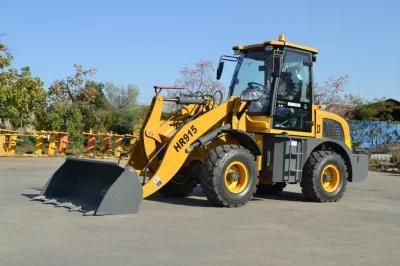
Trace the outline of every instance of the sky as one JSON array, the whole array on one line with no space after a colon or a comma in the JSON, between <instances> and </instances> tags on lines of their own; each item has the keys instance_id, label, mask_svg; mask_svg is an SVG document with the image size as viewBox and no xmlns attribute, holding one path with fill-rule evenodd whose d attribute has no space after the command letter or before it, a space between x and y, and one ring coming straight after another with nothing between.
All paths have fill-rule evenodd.
<instances>
[{"instance_id":1,"label":"sky","mask_svg":"<svg viewBox=\"0 0 400 266\"><path fill-rule=\"evenodd\" d=\"M190 66L203 59L217 61L222 54L232 54L232 45L249 44L277 39L278 34L285 33L287 41L312 46L320 50L314 69L314 79L321 83L329 77L348 74L350 79L346 86L346 93L351 93L369 99L385 97L400 100L400 1L349 1L336 0L332 1L302 0L292 1L219 1L215 0L187 1L179 0L159 1L108 1L48 0L36 1L0 0L0 40L6 44L14 56L14 66L19 67L29 65L33 74L42 78L47 86L54 80L64 78L73 73L73 66L76 62L86 68L96 68L95 80L105 82L109 81L120 85L135 84L140 88L140 101L149 102L153 94L153 85L172 85L178 77L180 69L185 65ZM223 83L229 86L229 68L224 74Z\"/></svg>"}]
</instances>

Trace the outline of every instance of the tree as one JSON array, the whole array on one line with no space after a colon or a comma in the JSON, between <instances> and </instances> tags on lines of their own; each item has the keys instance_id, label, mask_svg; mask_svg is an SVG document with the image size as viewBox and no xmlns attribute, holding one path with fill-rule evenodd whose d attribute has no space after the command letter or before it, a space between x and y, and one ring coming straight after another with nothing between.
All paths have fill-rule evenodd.
<instances>
[{"instance_id":1,"label":"tree","mask_svg":"<svg viewBox=\"0 0 400 266\"><path fill-rule=\"evenodd\" d=\"M394 116L395 112L399 112L400 110L399 104L392 100L387 100L384 98L376 99L372 102L364 104L358 107L355 111L355 118L359 120L376 121L394 121L395 117Z\"/></svg>"},{"instance_id":2,"label":"tree","mask_svg":"<svg viewBox=\"0 0 400 266\"><path fill-rule=\"evenodd\" d=\"M215 79L215 70L213 66L213 62L208 60L201 60L192 67L184 66L180 71L180 77L175 81L175 86L184 88L186 91L186 93L193 94L199 92L209 95L214 95L218 91L224 94L225 88L223 84Z\"/></svg>"},{"instance_id":3,"label":"tree","mask_svg":"<svg viewBox=\"0 0 400 266\"><path fill-rule=\"evenodd\" d=\"M107 127L114 132L121 134L133 133L133 131L139 129L143 122L146 111L146 108L142 105L138 104L137 100L139 93L138 87L130 84L126 86L120 86L110 83L106 83L104 86L104 94L109 104L109 109L110 119Z\"/></svg>"},{"instance_id":4,"label":"tree","mask_svg":"<svg viewBox=\"0 0 400 266\"><path fill-rule=\"evenodd\" d=\"M5 120L10 122L12 126L16 127L18 126L22 127L33 122L33 120L45 107L45 100L46 94L41 79L37 77L33 77L30 71L29 67L24 67L19 70L11 67L12 57L7 48L4 44L0 43L0 119L4 122Z\"/></svg>"},{"instance_id":5,"label":"tree","mask_svg":"<svg viewBox=\"0 0 400 266\"><path fill-rule=\"evenodd\" d=\"M12 61L12 56L5 44L1 43L1 40L0 42L0 69L2 69L6 68L10 66Z\"/></svg>"},{"instance_id":6,"label":"tree","mask_svg":"<svg viewBox=\"0 0 400 266\"><path fill-rule=\"evenodd\" d=\"M337 77L331 77L321 84L322 83L315 83L314 88L314 94L319 104L323 106L326 110L337 114L348 119L350 119L354 116L354 112L356 108L364 102L364 101L361 97L350 94L344 94L345 89L344 88L349 79L349 75L342 75Z\"/></svg>"},{"instance_id":7,"label":"tree","mask_svg":"<svg viewBox=\"0 0 400 266\"><path fill-rule=\"evenodd\" d=\"M85 114L89 114L95 110L95 104L100 93L98 89L94 86L90 86L89 78L95 75L95 70L93 69L84 70L81 65L74 64L75 73L63 80L56 80L49 87L47 96L48 106L46 113L42 115L39 122L40 128L61 130L70 132L71 130L76 131L83 130L84 126Z\"/></svg>"}]
</instances>

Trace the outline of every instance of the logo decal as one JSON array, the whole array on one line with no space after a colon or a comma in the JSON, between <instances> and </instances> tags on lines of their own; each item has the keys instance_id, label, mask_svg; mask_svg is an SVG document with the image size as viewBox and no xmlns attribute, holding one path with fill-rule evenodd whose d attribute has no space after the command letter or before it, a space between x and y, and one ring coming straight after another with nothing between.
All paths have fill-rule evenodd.
<instances>
[{"instance_id":1,"label":"logo decal","mask_svg":"<svg viewBox=\"0 0 400 266\"><path fill-rule=\"evenodd\" d=\"M187 133L183 134L183 135L174 145L174 149L175 147L176 152L180 152L185 144L187 144L194 135L197 134L198 130L197 129L193 124L188 130Z\"/></svg>"}]
</instances>

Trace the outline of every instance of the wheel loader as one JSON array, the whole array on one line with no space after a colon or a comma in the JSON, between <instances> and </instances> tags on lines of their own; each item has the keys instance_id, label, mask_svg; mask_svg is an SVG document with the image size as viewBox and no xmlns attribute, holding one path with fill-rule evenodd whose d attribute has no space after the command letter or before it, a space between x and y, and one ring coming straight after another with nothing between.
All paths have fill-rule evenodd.
<instances>
[{"instance_id":1,"label":"wheel loader","mask_svg":"<svg viewBox=\"0 0 400 266\"><path fill-rule=\"evenodd\" d=\"M316 202L335 202L342 198L348 182L361 181L367 177L368 156L354 153L348 123L338 115L324 111L314 102L313 85L313 68L318 51L310 47L288 42L282 34L277 40L263 42L258 44L233 46L234 55L221 56L217 70L217 80L221 77L225 62L236 64L229 90L222 101L221 92L209 95L200 92L192 94L179 93L163 96L162 91L179 88L155 86L155 93L140 133L139 139L128 154L128 160L125 166L120 166L116 163L89 159L67 158L65 162L51 177L36 200L82 212L87 215L98 215L132 213L137 212L142 199L150 196L157 192L170 197L186 197L199 183L212 206L235 207L243 206L254 197L255 193L280 193L287 184L299 184L306 199ZM168 103L180 107L167 116L163 110Z\"/></svg>"}]
</instances>

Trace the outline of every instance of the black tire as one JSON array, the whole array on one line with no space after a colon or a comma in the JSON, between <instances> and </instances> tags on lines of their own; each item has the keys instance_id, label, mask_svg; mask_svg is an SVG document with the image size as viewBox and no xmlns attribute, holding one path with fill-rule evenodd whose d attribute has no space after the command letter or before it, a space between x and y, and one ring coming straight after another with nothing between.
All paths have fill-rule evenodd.
<instances>
[{"instance_id":1,"label":"black tire","mask_svg":"<svg viewBox=\"0 0 400 266\"><path fill-rule=\"evenodd\" d=\"M276 183L274 184L258 184L257 190L257 194L264 195L276 195L282 192L286 186L286 183Z\"/></svg>"},{"instance_id":2,"label":"black tire","mask_svg":"<svg viewBox=\"0 0 400 266\"><path fill-rule=\"evenodd\" d=\"M192 192L197 185L197 180L192 173L192 168L185 168L180 171L165 185L159 190L159 193L166 197L177 197L181 198L185 197Z\"/></svg>"},{"instance_id":3,"label":"black tire","mask_svg":"<svg viewBox=\"0 0 400 266\"><path fill-rule=\"evenodd\" d=\"M335 202L342 198L347 186L348 178L348 172L347 167L342 157L334 151L316 151L311 154L304 167L301 183L302 191L305 197L310 200L316 202ZM328 191L323 185L323 177L325 177L322 172L331 165L335 166L339 174L339 178L332 191ZM327 176L332 180L332 177Z\"/></svg>"},{"instance_id":4,"label":"black tire","mask_svg":"<svg viewBox=\"0 0 400 266\"><path fill-rule=\"evenodd\" d=\"M257 181L257 170L254 157L250 152L250 151L239 145L222 145L211 150L205 160L205 162L200 175L200 183L208 200L215 206L228 207L239 207L245 205L248 201L252 199L256 191ZM245 176L247 181L240 185L241 186L236 193L231 191L226 184L226 175L232 175L232 173L226 174L227 168L233 164L237 164L241 165L246 173ZM239 182L237 183L239 186L241 178L239 173Z\"/></svg>"}]
</instances>

